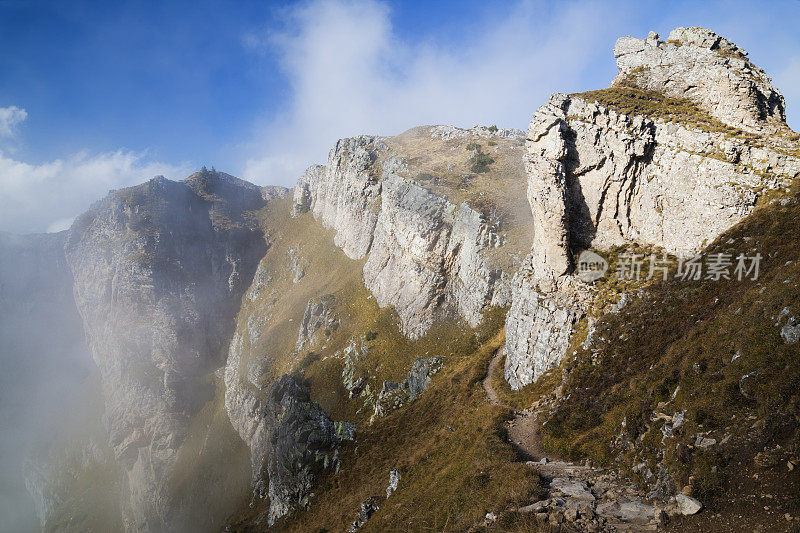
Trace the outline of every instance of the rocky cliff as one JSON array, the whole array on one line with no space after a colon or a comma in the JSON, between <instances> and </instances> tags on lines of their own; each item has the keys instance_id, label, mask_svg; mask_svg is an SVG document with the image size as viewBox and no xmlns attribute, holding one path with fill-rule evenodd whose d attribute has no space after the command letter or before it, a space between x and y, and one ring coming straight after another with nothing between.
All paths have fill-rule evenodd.
<instances>
[{"instance_id":1,"label":"rocky cliff","mask_svg":"<svg viewBox=\"0 0 800 533\"><path fill-rule=\"evenodd\" d=\"M511 202L496 200L521 182L521 167L512 158L520 155L521 134L512 130L481 128L465 130L449 127L415 128L396 138L360 137L339 141L331 151L326 165L310 167L299 180L295 189L294 214L310 209L323 225L336 230L335 242L351 258L358 259L368 255L363 271L365 285L375 296L381 306L393 306L399 313L403 330L409 337L417 337L426 331L435 320L451 312L463 318L473 327L480 322L482 310L488 305L507 306L510 292L508 274L520 260L513 252L527 244L527 235L511 234L511 245L501 250L502 261L492 257L492 250L507 245L509 226L521 226L528 215ZM482 153L481 140L491 151L492 163L485 169L476 169L472 161L475 153ZM514 206L507 214L500 207L505 203Z\"/></svg>"},{"instance_id":2,"label":"rocky cliff","mask_svg":"<svg viewBox=\"0 0 800 533\"><path fill-rule=\"evenodd\" d=\"M614 85L630 85L662 93L669 97L690 99L723 123L749 131L786 131L784 97L771 85L771 81L764 71L749 60L747 52L730 41L709 30L698 27L682 27L671 31L666 41L662 41L659 35L652 31L645 39L623 37L617 41L614 52L620 72L614 81Z\"/></svg>"},{"instance_id":3,"label":"rocky cliff","mask_svg":"<svg viewBox=\"0 0 800 533\"><path fill-rule=\"evenodd\" d=\"M525 161L528 178L528 197L533 213L534 246L514 284L513 303L507 319L506 377L515 389L532 382L565 356L573 324L584 314L591 301L592 288L571 276L574 252L590 248L601 250L632 244L655 247L669 254L691 255L753 211L759 199L771 191L783 189L800 173L800 156L796 141L780 135L754 135L746 131L787 131L782 98L760 69L753 66L739 48L709 31L697 28L678 28L665 43L652 33L645 41L627 37L618 40L615 50L620 71L614 88L575 95L556 94L534 114L527 136Z\"/></svg>"},{"instance_id":4,"label":"rocky cliff","mask_svg":"<svg viewBox=\"0 0 800 533\"><path fill-rule=\"evenodd\" d=\"M481 497L501 505L507 478L522 501L541 480L519 466L494 407L487 405L478 381L491 382L485 364L504 345L506 381L518 390L561 364L577 343L592 367L592 325L624 308L632 285L606 286L576 276L576 256L585 250L615 255L623 247L660 255L693 255L791 185L800 174L800 145L785 123L784 99L739 47L706 29L678 28L664 42L654 33L645 39L621 38L614 49L620 71L611 88L571 95L555 94L535 112L527 132L486 127L421 126L394 137L360 136L337 141L324 165L309 166L293 190L258 187L223 173L204 170L179 183L161 178L110 194L77 219L67 234L0 239L0 307L9 318L0 324L3 352L33 358L38 351L65 356L53 369L97 368L103 415L89 410L83 438L43 450L29 471L28 486L46 523L58 508L82 509L63 495L100 480L111 489L82 499L122 511L106 528L145 531L219 529L239 504L247 509L230 519L250 528L314 523L313 504L321 485L332 492L319 511L351 523L360 503L378 500L366 491L396 479L368 523L386 527L386 518L418 510L436 526L469 529L461 513L490 522ZM799 329L789 302L775 319L789 352ZM3 387L3 400L25 401L23 381ZM247 478L242 493L224 494L237 475ZM455 509L428 509L428 491ZM603 412L589 397L581 397L588 408ZM73 528L103 529L87 520ZM610 337L597 340L611 354Z\"/></svg>"},{"instance_id":5,"label":"rocky cliff","mask_svg":"<svg viewBox=\"0 0 800 533\"><path fill-rule=\"evenodd\" d=\"M202 171L179 183L158 177L140 186L113 192L74 222L66 243L66 254L74 279L74 294L90 347L101 376L109 441L127 479L123 494L125 527L132 530L164 530L176 526L169 521L174 509L168 508L167 481L192 419L212 395L206 377L224 363L224 353L242 293L248 288L265 243L259 229L248 222L247 214L265 204L260 188L221 173Z\"/></svg>"}]
</instances>

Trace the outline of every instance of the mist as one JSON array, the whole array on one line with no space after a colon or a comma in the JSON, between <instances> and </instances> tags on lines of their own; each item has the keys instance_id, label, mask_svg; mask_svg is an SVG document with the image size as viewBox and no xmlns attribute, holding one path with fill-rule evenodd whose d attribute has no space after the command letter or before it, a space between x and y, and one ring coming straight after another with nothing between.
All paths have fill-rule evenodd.
<instances>
[{"instance_id":1,"label":"mist","mask_svg":"<svg viewBox=\"0 0 800 533\"><path fill-rule=\"evenodd\" d=\"M82 411L98 399L92 398L90 384L94 366L84 339L82 324L72 296L72 278L63 255L64 233L55 234L18 236L0 233L0 362L4 371L0 375L0 470L0 513L6 531L33 531L40 527L40 516L45 506L54 503L44 495L37 502L26 489L26 476L31 482L35 477L34 466L52 451L48 448L68 418L74 422L76 418L74 410L80 402ZM86 429L73 426L72 430L81 433Z\"/></svg>"}]
</instances>

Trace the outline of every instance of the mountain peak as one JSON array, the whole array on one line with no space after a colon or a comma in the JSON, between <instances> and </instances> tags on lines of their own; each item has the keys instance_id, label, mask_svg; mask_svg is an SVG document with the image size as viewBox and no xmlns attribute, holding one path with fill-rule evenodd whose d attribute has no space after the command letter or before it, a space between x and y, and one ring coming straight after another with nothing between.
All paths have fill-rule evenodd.
<instances>
[{"instance_id":1,"label":"mountain peak","mask_svg":"<svg viewBox=\"0 0 800 533\"><path fill-rule=\"evenodd\" d=\"M670 97L688 99L724 123L757 133L774 132L787 129L784 98L772 84L765 72L750 61L745 50L710 30L699 27L679 27L672 31L666 41L662 41L659 35L652 31L643 39L628 36L620 38L616 43L614 50L619 72L611 85L632 87L660 92Z\"/></svg>"}]
</instances>

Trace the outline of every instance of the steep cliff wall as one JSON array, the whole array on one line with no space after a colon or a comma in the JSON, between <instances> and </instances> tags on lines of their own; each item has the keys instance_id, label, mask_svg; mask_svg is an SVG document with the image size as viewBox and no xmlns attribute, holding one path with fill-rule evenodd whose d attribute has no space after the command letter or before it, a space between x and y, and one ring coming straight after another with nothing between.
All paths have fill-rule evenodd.
<instances>
[{"instance_id":1,"label":"steep cliff wall","mask_svg":"<svg viewBox=\"0 0 800 533\"><path fill-rule=\"evenodd\" d=\"M784 188L800 174L800 153L796 142L773 131L786 131L782 98L761 71L740 56L738 48L710 32L696 29L677 29L664 44L654 34L644 41L622 37L615 50L620 68L617 84L633 84L656 94L625 86L575 95L556 94L534 114L527 136L528 199L533 213L534 246L513 286L512 306L508 316L505 377L515 389L531 382L564 359L573 324L583 315L593 289L571 276L574 252L589 248L602 250L632 244L658 247L670 254L691 255L753 211L759 199L772 190ZM742 129L774 132L766 135L748 134Z\"/></svg>"},{"instance_id":2,"label":"steep cliff wall","mask_svg":"<svg viewBox=\"0 0 800 533\"><path fill-rule=\"evenodd\" d=\"M502 196L524 185L520 165L511 159L521 156L520 136L515 131L480 128L469 130L438 126L417 128L395 138L358 137L339 141L329 155L327 165L308 168L295 187L294 214L310 209L325 226L336 229L335 241L351 259L368 256L363 270L364 282L381 306L393 306L400 316L403 331L412 338L423 334L437 318L451 314L462 316L472 327L480 323L482 310L488 305L508 305L511 277L521 258L513 252L526 247L529 237L523 232L508 232L525 224L519 220L527 218L513 202L504 202ZM474 168L473 155L489 148L491 161L486 170ZM506 213L501 207L505 204L515 207ZM490 183L494 178L496 185L492 191Z\"/></svg>"},{"instance_id":3,"label":"steep cliff wall","mask_svg":"<svg viewBox=\"0 0 800 533\"><path fill-rule=\"evenodd\" d=\"M66 243L67 258L74 277L74 293L94 359L100 371L105 403L105 418L109 441L127 479L124 493L126 529L144 531L177 528L169 519L175 509L168 508L167 481L191 420L211 395L207 375L224 363L224 355L241 295L250 283L255 267L265 248L261 232L248 221L247 214L265 204L260 188L220 173L203 171L180 183L158 178L136 187L113 192L76 220Z\"/></svg>"}]
</instances>

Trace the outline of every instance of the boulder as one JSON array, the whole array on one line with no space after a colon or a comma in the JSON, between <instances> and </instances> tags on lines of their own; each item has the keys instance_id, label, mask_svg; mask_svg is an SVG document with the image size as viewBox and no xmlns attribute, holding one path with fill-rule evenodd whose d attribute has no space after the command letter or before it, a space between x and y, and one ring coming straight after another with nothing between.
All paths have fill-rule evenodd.
<instances>
[{"instance_id":1,"label":"boulder","mask_svg":"<svg viewBox=\"0 0 800 533\"><path fill-rule=\"evenodd\" d=\"M679 512L683 515L693 515L699 512L702 508L702 504L696 499L690 496L680 493L678 493L675 497Z\"/></svg>"}]
</instances>

